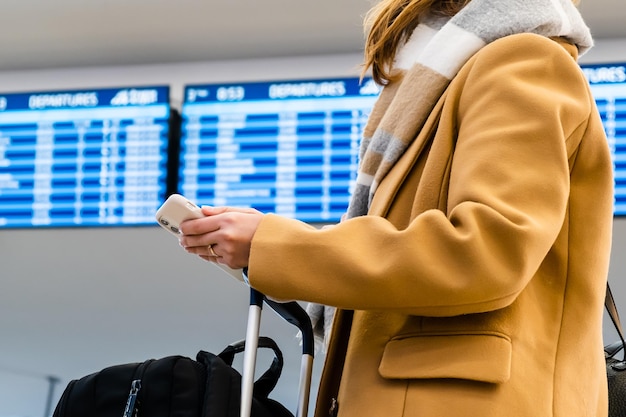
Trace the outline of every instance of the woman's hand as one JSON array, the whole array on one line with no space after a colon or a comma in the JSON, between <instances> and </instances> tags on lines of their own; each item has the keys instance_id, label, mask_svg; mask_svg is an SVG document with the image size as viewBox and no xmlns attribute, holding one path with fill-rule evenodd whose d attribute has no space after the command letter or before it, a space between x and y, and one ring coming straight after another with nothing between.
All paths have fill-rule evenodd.
<instances>
[{"instance_id":1,"label":"woman's hand","mask_svg":"<svg viewBox=\"0 0 626 417\"><path fill-rule=\"evenodd\" d=\"M189 220L181 223L180 228L181 233L180 244L187 252L195 254L208 261L224 264L234 269L238 269L248 266L251 245L251 241L263 216L262 212L252 209L225 207L212 207L204 206L201 210L206 217L199 219Z\"/></svg>"}]
</instances>

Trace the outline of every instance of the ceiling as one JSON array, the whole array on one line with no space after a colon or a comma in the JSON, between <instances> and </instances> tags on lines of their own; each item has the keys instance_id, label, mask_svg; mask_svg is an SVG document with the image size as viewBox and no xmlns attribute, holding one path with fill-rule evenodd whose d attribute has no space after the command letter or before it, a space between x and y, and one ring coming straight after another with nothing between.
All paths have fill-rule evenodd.
<instances>
[{"instance_id":1,"label":"ceiling","mask_svg":"<svg viewBox=\"0 0 626 417\"><path fill-rule=\"evenodd\" d=\"M148 64L327 54L360 53L363 41L361 19L373 0L140 0L3 0L3 12L0 16L0 36L4 40L0 47L0 71L71 67ZM626 38L626 6L623 0L582 0L581 11L596 38Z\"/></svg>"}]
</instances>

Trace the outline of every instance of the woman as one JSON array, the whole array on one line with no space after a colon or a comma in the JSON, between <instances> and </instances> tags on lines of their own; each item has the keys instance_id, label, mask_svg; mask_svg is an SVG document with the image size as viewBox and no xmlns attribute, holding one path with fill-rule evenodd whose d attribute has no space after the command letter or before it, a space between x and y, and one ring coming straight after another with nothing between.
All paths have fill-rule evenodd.
<instances>
[{"instance_id":1,"label":"woman","mask_svg":"<svg viewBox=\"0 0 626 417\"><path fill-rule=\"evenodd\" d=\"M206 218L183 223L181 244L190 253L237 268L248 267L249 285L277 299L294 299L338 307L318 396L316 416L516 416L602 416L608 414L601 325L611 239L613 189L611 156L594 101L575 59L592 45L590 33L570 0L383 0L368 13L365 67L384 88L371 114L364 135L358 180L346 219L336 226L320 230L298 221L245 209L204 207Z\"/></svg>"}]
</instances>

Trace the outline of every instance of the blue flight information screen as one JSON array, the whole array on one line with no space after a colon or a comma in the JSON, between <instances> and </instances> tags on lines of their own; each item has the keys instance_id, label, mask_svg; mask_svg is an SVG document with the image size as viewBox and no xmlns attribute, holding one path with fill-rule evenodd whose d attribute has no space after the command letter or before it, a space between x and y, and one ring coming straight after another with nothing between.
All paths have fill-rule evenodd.
<instances>
[{"instance_id":1,"label":"blue flight information screen","mask_svg":"<svg viewBox=\"0 0 626 417\"><path fill-rule=\"evenodd\" d=\"M626 64L605 64L601 65L582 65L583 71L588 80L604 125L611 150L614 166L615 194L614 215L619 216L626 215Z\"/></svg>"},{"instance_id":2,"label":"blue flight information screen","mask_svg":"<svg viewBox=\"0 0 626 417\"><path fill-rule=\"evenodd\" d=\"M97 89L32 93L0 94L0 227L129 225L154 224L154 214L166 195L168 150L170 126L169 86Z\"/></svg>"},{"instance_id":3,"label":"blue flight information screen","mask_svg":"<svg viewBox=\"0 0 626 417\"><path fill-rule=\"evenodd\" d=\"M336 222L346 210L356 177L360 140L366 120L380 91L371 79L342 78L335 79L262 82L230 84L192 85L186 86L182 111L181 148L178 180L180 193L200 204L219 206L253 207L263 212L270 212L309 222Z\"/></svg>"}]
</instances>

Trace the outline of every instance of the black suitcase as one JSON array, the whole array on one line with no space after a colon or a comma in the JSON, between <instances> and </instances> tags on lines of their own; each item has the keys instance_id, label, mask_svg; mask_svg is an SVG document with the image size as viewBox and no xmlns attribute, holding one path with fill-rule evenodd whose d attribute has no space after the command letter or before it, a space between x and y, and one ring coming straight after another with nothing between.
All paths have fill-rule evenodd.
<instances>
[{"instance_id":1,"label":"black suitcase","mask_svg":"<svg viewBox=\"0 0 626 417\"><path fill-rule=\"evenodd\" d=\"M251 289L246 337L242 341L229 345L218 355L200 350L195 360L181 356L171 356L139 362L112 366L70 382L65 389L53 413L53 417L294 417L282 404L268 397L279 379L283 364L282 353L274 340L259 335L263 303L267 304L286 320L299 328L302 335L302 357L296 417L307 417L312 371L314 343L310 318L297 302L279 303L268 299L256 290ZM269 368L256 380L254 375L258 348L268 348L274 352L274 358ZM231 366L237 353L244 353L242 375Z\"/></svg>"}]
</instances>

